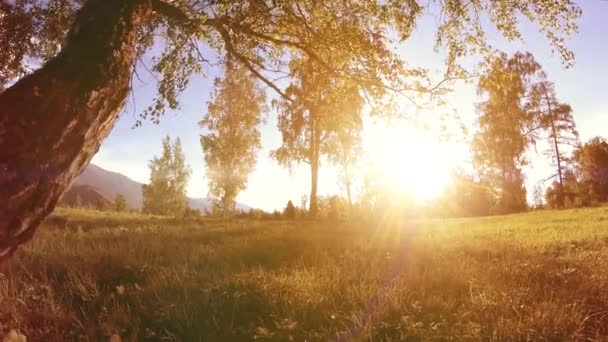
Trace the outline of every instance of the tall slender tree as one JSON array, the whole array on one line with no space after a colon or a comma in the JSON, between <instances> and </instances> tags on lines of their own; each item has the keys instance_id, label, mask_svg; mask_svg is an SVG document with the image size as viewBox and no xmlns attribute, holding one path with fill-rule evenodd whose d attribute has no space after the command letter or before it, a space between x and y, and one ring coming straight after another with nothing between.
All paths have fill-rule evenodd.
<instances>
[{"instance_id":1,"label":"tall slender tree","mask_svg":"<svg viewBox=\"0 0 608 342\"><path fill-rule=\"evenodd\" d=\"M486 98L480 105L479 130L474 137L473 143L474 155L474 162L485 181L494 186L497 197L497 212L514 212L526 210L526 191L524 185L524 178L521 167L526 164L524 153L533 139L525 134L532 129L534 123L533 118L527 109L526 101L532 86L539 76L540 66L529 53L516 53L513 57L509 58L504 54L488 63L488 72L479 79L478 92Z\"/></svg>"},{"instance_id":2,"label":"tall slender tree","mask_svg":"<svg viewBox=\"0 0 608 342\"><path fill-rule=\"evenodd\" d=\"M191 75L207 71L211 65L199 47L205 45L232 56L272 89L285 96L280 83L273 81L270 72L285 72L287 60L293 55L301 54L317 61L325 72L344 76L366 85L374 85L378 95L385 89L432 91L435 87L425 83L424 70L406 70L402 60L392 51L390 37L396 36L407 41L426 7L441 8L436 38L437 47L446 49L446 78L462 76L460 58L467 55L492 52L485 35L486 23L493 24L508 38L516 39L520 37L517 25L520 13L537 23L567 64L572 62L573 54L564 44L564 38L576 31L581 9L570 0L515 1L366 1L350 0L324 3L321 7L317 1L269 1L248 0L231 2L171 0L0 0L0 82L5 90L0 93L0 262L7 260L21 244L29 240L42 220L52 211L61 195L88 163L110 131L129 94L134 65L141 55L157 43L152 71L156 73L158 94L143 114L154 122L168 109L179 108L178 96L187 86ZM333 59L334 53L350 53L352 64ZM39 62L40 68L31 74L26 66L34 60Z\"/></svg>"},{"instance_id":3,"label":"tall slender tree","mask_svg":"<svg viewBox=\"0 0 608 342\"><path fill-rule=\"evenodd\" d=\"M530 97L528 104L533 120L537 121L536 133L544 134L551 147L545 152L556 165L556 176L558 180L557 195L557 207L564 207L564 192L563 169L570 160L567 148L571 150L579 144L578 134L570 106L558 101L555 93L554 84L546 79L546 75L542 72L541 80L532 86Z\"/></svg>"},{"instance_id":4,"label":"tall slender tree","mask_svg":"<svg viewBox=\"0 0 608 342\"><path fill-rule=\"evenodd\" d=\"M326 73L320 72L317 65L312 60L299 60L291 62L293 73L299 75L298 80L291 85L287 90L294 100L283 100L275 101L275 105L279 112L278 126L282 134L283 145L271 153L280 163L290 165L295 162L304 162L310 165L311 182L309 215L314 218L317 214L318 197L317 199L319 169L322 155L331 156L337 155L338 144L332 142L355 131L346 129L361 124L360 113L363 103L357 84L342 78L336 78Z\"/></svg>"},{"instance_id":5,"label":"tall slender tree","mask_svg":"<svg viewBox=\"0 0 608 342\"><path fill-rule=\"evenodd\" d=\"M341 173L340 177L345 188L346 192L349 209L349 215L352 216L353 206L353 196L352 191L354 176L354 168L362 152L362 146L361 135L362 123L359 117L353 117L352 120L347 120L343 126L336 129L330 141L329 154L329 160L341 168Z\"/></svg>"},{"instance_id":6,"label":"tall slender tree","mask_svg":"<svg viewBox=\"0 0 608 342\"><path fill-rule=\"evenodd\" d=\"M536 184L533 188L533 205L534 209L542 209L543 205L544 192L542 187L541 184Z\"/></svg>"},{"instance_id":7,"label":"tall slender tree","mask_svg":"<svg viewBox=\"0 0 608 342\"><path fill-rule=\"evenodd\" d=\"M215 84L216 89L212 101L208 103L207 112L200 122L200 126L208 131L200 137L205 160L209 185L209 194L216 199L224 217L234 211L238 193L246 188L248 175L253 171L256 163L256 155L261 147L259 126L262 120L262 114L267 110L265 104L265 94L247 69L233 61L226 60L224 77L216 79Z\"/></svg>"}]
</instances>

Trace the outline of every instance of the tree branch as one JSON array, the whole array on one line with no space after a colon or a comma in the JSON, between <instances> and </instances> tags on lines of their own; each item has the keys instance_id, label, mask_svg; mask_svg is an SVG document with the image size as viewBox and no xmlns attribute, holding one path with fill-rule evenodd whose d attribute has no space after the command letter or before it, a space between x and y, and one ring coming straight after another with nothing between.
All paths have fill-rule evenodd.
<instances>
[{"instance_id":1,"label":"tree branch","mask_svg":"<svg viewBox=\"0 0 608 342\"><path fill-rule=\"evenodd\" d=\"M369 81L353 75L344 70L337 70L333 68L317 54L313 51L305 44L299 41L277 38L254 30L249 26L233 21L226 17L206 19L201 25L210 26L217 30L225 44L226 51L233 56L240 62L254 75L284 98L291 101L292 99L284 92L270 79L263 75L261 69L267 69L266 67L252 60L238 51L233 44L228 28L233 31L243 34L247 36L254 37L276 46L286 46L298 49L304 53L317 63L330 74L349 78L358 83L363 87L369 85ZM194 24L194 20L189 17L184 11L169 1L157 0L150 0L154 11L177 24L186 28ZM417 107L421 107L417 102L403 93L413 91L431 93L440 88L442 84L448 81L457 79L472 78L478 76L471 76L469 77L457 77L445 78L435 85L428 88L422 89L396 88L382 82L381 87L388 90L402 94L413 104ZM198 50L198 58L202 61L206 61ZM260 68L256 68L254 64Z\"/></svg>"},{"instance_id":2,"label":"tree branch","mask_svg":"<svg viewBox=\"0 0 608 342\"><path fill-rule=\"evenodd\" d=\"M151 4L153 10L164 17L175 22L179 24L182 23L186 26L192 23L192 21L185 12L181 9L171 4L161 0L150 0Z\"/></svg>"},{"instance_id":3,"label":"tree branch","mask_svg":"<svg viewBox=\"0 0 608 342\"><path fill-rule=\"evenodd\" d=\"M220 34L225 45L226 51L234 57L239 61L253 74L275 91L282 97L289 101L293 100L289 96L280 89L276 84L266 77L258 70L252 65L252 61L237 51L233 44L229 33L223 25L219 24L215 26Z\"/></svg>"},{"instance_id":4,"label":"tree branch","mask_svg":"<svg viewBox=\"0 0 608 342\"><path fill-rule=\"evenodd\" d=\"M532 133L540 129L544 129L548 127L546 126L538 126L534 128L533 128L530 130L524 133L523 136L527 136Z\"/></svg>"}]
</instances>

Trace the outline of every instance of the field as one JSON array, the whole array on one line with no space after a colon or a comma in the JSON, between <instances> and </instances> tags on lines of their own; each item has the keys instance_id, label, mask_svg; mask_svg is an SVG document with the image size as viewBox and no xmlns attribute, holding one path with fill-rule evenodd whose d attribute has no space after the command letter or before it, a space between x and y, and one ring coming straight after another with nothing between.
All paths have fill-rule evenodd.
<instances>
[{"instance_id":1,"label":"field","mask_svg":"<svg viewBox=\"0 0 608 342\"><path fill-rule=\"evenodd\" d=\"M273 340L277 341L358 340L386 341L467 340L605 340L608 336L608 207L561 211L543 211L491 218L403 221L399 224L295 221L223 221L215 220L183 221L129 214L118 214L60 208L54 215L68 218L68 225L47 223L17 256L8 275L0 275L0 336L14 328L28 337L28 341L108 341L112 335L126 341L192 341Z\"/></svg>"}]
</instances>

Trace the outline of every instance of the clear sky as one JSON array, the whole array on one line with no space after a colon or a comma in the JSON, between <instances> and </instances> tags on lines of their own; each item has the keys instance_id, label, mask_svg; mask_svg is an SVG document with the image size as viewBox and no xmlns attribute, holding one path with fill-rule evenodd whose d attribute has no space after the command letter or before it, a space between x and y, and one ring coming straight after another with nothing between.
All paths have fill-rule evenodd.
<instances>
[{"instance_id":1,"label":"clear sky","mask_svg":"<svg viewBox=\"0 0 608 342\"><path fill-rule=\"evenodd\" d=\"M150 103L155 93L154 79L141 65L137 71L144 83L135 85L135 91L118 122L93 159L93 163L112 171L119 172L139 182L147 182L149 176L148 161L160 152L162 136L181 137L187 160L193 171L187 193L193 197L204 197L207 193L207 181L205 177L203 156L199 142L200 130L198 123L205 111L213 80L219 70L209 69L205 77L195 76L187 90L181 96L181 110L167 114L158 126L146 121L141 128L132 129L137 114ZM508 52L523 50L532 52L555 84L558 98L571 105L582 141L597 135L608 136L608 12L608 1L598 0L578 0L584 12L579 22L579 32L567 45L576 53L576 64L570 69L564 69L558 56L553 54L547 40L538 33L535 26L524 23L522 27L525 41L521 43L508 43L492 33L493 44ZM269 157L269 151L281 145L281 138L276 126L276 116L273 112L267 114L267 122L262 128L262 149L259 155L256 169L250 176L247 190L239 195L237 200L251 206L269 210L283 208L289 199L300 204L300 198L309 191L309 176L305 165L289 170L279 165ZM434 28L434 19L427 15L420 23L411 39L397 49L411 65L440 70L443 56L432 51ZM475 105L478 101L474 85L457 85L457 91L449 96L449 102L466 123L475 119ZM526 170L527 184L530 193L533 184L551 175L551 170L539 151L529 153L530 165ZM324 163L320 172L320 194L333 194L342 191L334 169ZM439 113L430 112L419 115L432 116ZM415 147L403 146L404 152Z\"/></svg>"}]
</instances>

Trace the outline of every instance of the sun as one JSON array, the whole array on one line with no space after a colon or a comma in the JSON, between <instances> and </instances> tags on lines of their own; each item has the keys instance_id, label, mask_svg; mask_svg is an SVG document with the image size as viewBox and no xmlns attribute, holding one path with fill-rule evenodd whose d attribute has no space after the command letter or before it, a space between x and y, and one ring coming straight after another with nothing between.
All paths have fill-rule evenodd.
<instances>
[{"instance_id":1,"label":"sun","mask_svg":"<svg viewBox=\"0 0 608 342\"><path fill-rule=\"evenodd\" d=\"M374 123L368 126L364 132L363 139L364 148L369 156L375 174L383 182L398 191L406 193L419 203L431 200L439 196L449 183L453 169L463 160L463 153L453 144L441 141L436 135L431 132L421 130L408 123L384 122L386 123Z\"/></svg>"}]
</instances>

